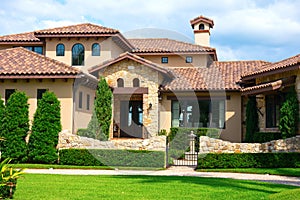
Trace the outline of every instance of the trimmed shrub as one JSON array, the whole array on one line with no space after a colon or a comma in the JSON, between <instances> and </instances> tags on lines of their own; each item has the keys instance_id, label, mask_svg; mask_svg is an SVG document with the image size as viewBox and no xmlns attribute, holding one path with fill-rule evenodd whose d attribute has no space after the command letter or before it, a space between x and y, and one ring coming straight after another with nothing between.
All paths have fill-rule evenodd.
<instances>
[{"instance_id":1,"label":"trimmed shrub","mask_svg":"<svg viewBox=\"0 0 300 200\"><path fill-rule=\"evenodd\" d=\"M245 142L253 142L254 136L255 133L258 132L259 128L258 127L258 120L257 105L255 96L253 97L249 97L246 108L246 133Z\"/></svg>"},{"instance_id":2,"label":"trimmed shrub","mask_svg":"<svg viewBox=\"0 0 300 200\"><path fill-rule=\"evenodd\" d=\"M213 154L211 153L202 158L198 158L198 164L197 169L206 168L275 168L296 167L300 167L300 153L243 153L239 154L231 153Z\"/></svg>"},{"instance_id":3,"label":"trimmed shrub","mask_svg":"<svg viewBox=\"0 0 300 200\"><path fill-rule=\"evenodd\" d=\"M64 165L72 165L95 166L102 166L107 165L105 166L126 167L144 167L163 168L165 161L165 152L159 151L152 151L130 150L123 150L101 149L64 149L59 151L59 164Z\"/></svg>"},{"instance_id":4,"label":"trimmed shrub","mask_svg":"<svg viewBox=\"0 0 300 200\"><path fill-rule=\"evenodd\" d=\"M43 94L42 98L38 102L38 106L36 111L34 117L32 128L32 133L30 137L28 145L29 149L29 157L31 162L38 163L49 163L49 164L57 162L58 156L56 147L58 143L58 135L62 128L60 120L61 119L60 114L60 103L57 98L55 94L47 91Z\"/></svg>"},{"instance_id":5,"label":"trimmed shrub","mask_svg":"<svg viewBox=\"0 0 300 200\"><path fill-rule=\"evenodd\" d=\"M280 132L256 132L253 136L253 142L256 143L263 143L268 142L274 140L282 139L282 136Z\"/></svg>"},{"instance_id":6,"label":"trimmed shrub","mask_svg":"<svg viewBox=\"0 0 300 200\"><path fill-rule=\"evenodd\" d=\"M112 114L112 92L107 83L104 77L100 77L100 79L96 92L96 98L95 100L94 107L97 119L102 133L107 137L105 138L109 138L109 131L111 122Z\"/></svg>"},{"instance_id":7,"label":"trimmed shrub","mask_svg":"<svg viewBox=\"0 0 300 200\"><path fill-rule=\"evenodd\" d=\"M295 87L292 87L286 97L286 99L283 104L280 110L280 117L279 128L282 134L282 138L287 138L295 136L297 134L299 119L299 107L298 103L297 94L294 88Z\"/></svg>"},{"instance_id":8,"label":"trimmed shrub","mask_svg":"<svg viewBox=\"0 0 300 200\"><path fill-rule=\"evenodd\" d=\"M4 112L4 116L1 122L0 127L1 132L1 137L5 138L5 140L1 142L1 147L2 159L8 158L12 158L14 163L25 162L28 160L27 153L27 145L25 139L29 131L29 106L27 102L28 98L24 92L15 91L9 98Z\"/></svg>"}]
</instances>

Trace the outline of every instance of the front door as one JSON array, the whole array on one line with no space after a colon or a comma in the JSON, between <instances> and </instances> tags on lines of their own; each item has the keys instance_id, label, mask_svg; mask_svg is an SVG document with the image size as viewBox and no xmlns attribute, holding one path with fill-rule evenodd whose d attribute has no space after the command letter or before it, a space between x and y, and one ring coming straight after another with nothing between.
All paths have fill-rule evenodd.
<instances>
[{"instance_id":1,"label":"front door","mask_svg":"<svg viewBox=\"0 0 300 200\"><path fill-rule=\"evenodd\" d=\"M131 100L129 101L121 101L120 120L120 137L137 138L142 138L143 136L143 102L140 100Z\"/></svg>"}]
</instances>

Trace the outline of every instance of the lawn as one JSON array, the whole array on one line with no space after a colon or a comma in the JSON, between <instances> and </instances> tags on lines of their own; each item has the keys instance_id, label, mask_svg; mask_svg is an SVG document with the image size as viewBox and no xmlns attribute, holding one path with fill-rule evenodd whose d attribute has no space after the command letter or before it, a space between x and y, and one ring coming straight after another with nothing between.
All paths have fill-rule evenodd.
<instances>
[{"instance_id":1,"label":"lawn","mask_svg":"<svg viewBox=\"0 0 300 200\"><path fill-rule=\"evenodd\" d=\"M263 174L277 175L290 176L300 177L300 168L234 168L232 169L199 169L196 171L203 172L227 172L244 173Z\"/></svg>"},{"instance_id":2,"label":"lawn","mask_svg":"<svg viewBox=\"0 0 300 200\"><path fill-rule=\"evenodd\" d=\"M14 198L16 200L33 200L37 199L41 200L45 199L58 200L86 200L109 199L188 199L231 199L256 199L267 199L272 195L282 192L288 193L297 187L259 182L238 180L210 178L162 176L90 176L68 175L51 175L25 174L23 178L19 179L16 192Z\"/></svg>"}]
</instances>

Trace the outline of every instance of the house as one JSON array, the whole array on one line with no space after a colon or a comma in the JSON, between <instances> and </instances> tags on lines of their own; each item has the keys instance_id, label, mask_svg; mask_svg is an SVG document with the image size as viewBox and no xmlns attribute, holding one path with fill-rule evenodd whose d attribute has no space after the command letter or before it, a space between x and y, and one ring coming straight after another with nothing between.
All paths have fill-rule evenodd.
<instances>
[{"instance_id":1,"label":"house","mask_svg":"<svg viewBox=\"0 0 300 200\"><path fill-rule=\"evenodd\" d=\"M109 141L131 141L138 142L155 139L161 130L168 130L172 127L212 127L221 129L220 138L234 142L242 142L244 135L243 129L245 96L259 92L264 92L263 88L268 87L284 77L297 76L296 82L299 90L299 63L293 63L296 67L292 71L277 69L279 64L262 61L230 61L222 62L218 61L216 49L210 47L210 32L214 25L213 20L200 16L190 21L195 37L195 44L164 38L141 38L127 39L118 30L88 23L4 36L0 36L0 95L6 100L15 89L25 91L29 98L31 120L38 100L44 90L51 90L56 94L62 105L62 128L75 134L79 128L86 128L91 117L97 82L100 76L105 77L113 92L113 115ZM282 60L282 65L286 65L290 69L290 64ZM273 81L268 86L264 86L266 80Z\"/></svg>"}]
</instances>

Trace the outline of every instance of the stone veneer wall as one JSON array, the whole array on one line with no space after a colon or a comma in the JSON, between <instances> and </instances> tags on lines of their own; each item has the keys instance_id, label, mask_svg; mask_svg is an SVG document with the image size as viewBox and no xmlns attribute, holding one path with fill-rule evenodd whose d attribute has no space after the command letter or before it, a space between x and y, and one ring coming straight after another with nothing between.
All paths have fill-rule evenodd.
<instances>
[{"instance_id":1,"label":"stone veneer wall","mask_svg":"<svg viewBox=\"0 0 300 200\"><path fill-rule=\"evenodd\" d=\"M81 148L94 149L119 149L142 150L165 151L166 149L166 137L164 136L158 136L152 137L148 139L115 139L108 141L101 141L90 138L84 137L79 136L66 131L67 132L61 132L59 135L59 141L57 147L59 149Z\"/></svg>"},{"instance_id":2,"label":"stone veneer wall","mask_svg":"<svg viewBox=\"0 0 300 200\"><path fill-rule=\"evenodd\" d=\"M258 153L281 152L300 152L300 135L298 135L298 136L290 138L270 141L271 142L261 143L232 143L227 141L219 140L221 139L210 138L206 136L201 136L200 139L200 150L199 148L200 153Z\"/></svg>"}]
</instances>

